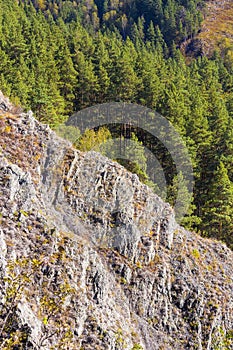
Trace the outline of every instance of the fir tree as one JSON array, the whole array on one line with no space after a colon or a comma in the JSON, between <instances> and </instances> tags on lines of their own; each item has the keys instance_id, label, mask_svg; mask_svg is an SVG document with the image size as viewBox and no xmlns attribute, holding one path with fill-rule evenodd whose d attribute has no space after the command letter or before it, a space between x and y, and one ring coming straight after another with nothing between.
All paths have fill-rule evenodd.
<instances>
[{"instance_id":1,"label":"fir tree","mask_svg":"<svg viewBox=\"0 0 233 350\"><path fill-rule=\"evenodd\" d=\"M232 237L233 229L233 184L229 179L227 171L222 161L220 161L219 165L213 174L213 179L209 187L209 196L208 200L205 204L203 210L203 228L206 235L215 237L222 240L226 240L233 248L233 241Z\"/></svg>"}]
</instances>

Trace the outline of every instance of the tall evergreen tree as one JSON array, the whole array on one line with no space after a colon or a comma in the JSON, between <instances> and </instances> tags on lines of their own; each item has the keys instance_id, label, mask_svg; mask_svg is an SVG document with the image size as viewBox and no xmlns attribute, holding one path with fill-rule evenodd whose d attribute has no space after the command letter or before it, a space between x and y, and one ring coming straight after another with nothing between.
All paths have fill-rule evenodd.
<instances>
[{"instance_id":1,"label":"tall evergreen tree","mask_svg":"<svg viewBox=\"0 0 233 350\"><path fill-rule=\"evenodd\" d=\"M232 237L233 229L233 184L229 179L227 171L222 161L220 161L219 165L213 174L213 179L209 187L209 199L205 204L203 210L203 216L202 227L206 235L215 237L222 240L227 240L233 248L233 241Z\"/></svg>"}]
</instances>

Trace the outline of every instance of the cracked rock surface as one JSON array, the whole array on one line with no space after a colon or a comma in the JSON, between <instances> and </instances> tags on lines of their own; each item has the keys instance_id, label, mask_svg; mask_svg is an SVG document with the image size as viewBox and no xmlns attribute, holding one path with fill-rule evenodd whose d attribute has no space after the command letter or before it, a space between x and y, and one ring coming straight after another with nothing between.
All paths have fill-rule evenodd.
<instances>
[{"instance_id":1,"label":"cracked rock surface","mask_svg":"<svg viewBox=\"0 0 233 350\"><path fill-rule=\"evenodd\" d=\"M82 153L74 149L70 143L60 138L47 127L37 122L31 113L12 114L5 100L1 103L0 95L0 317L0 344L7 349L10 332L16 343L21 342L17 349L86 349L132 350L141 349L149 350L162 349L231 349L233 345L233 253L223 243L202 238L196 234L185 230L176 224L173 210L146 186L140 183L137 176L128 172L118 164L94 152Z\"/></svg>"}]
</instances>

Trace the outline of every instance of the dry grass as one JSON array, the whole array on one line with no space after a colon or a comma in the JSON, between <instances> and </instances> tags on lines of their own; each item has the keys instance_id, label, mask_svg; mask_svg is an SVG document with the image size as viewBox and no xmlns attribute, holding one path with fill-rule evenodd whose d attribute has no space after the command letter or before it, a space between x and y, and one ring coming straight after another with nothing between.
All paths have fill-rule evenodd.
<instances>
[{"instance_id":1,"label":"dry grass","mask_svg":"<svg viewBox=\"0 0 233 350\"><path fill-rule=\"evenodd\" d=\"M198 36L202 41L204 47L205 53L210 54L215 48L219 47L222 49L233 50L233 4L232 0L213 0L211 1L207 1L207 7L204 16L204 20L201 33Z\"/></svg>"},{"instance_id":2,"label":"dry grass","mask_svg":"<svg viewBox=\"0 0 233 350\"><path fill-rule=\"evenodd\" d=\"M12 114L8 112L6 113L0 112L0 149L4 150L4 156L6 156L8 160L17 165L25 172L30 172L33 176L33 180L36 184L39 181L38 166L43 150L42 144L37 135L36 131L31 133L26 133L27 129L27 125L23 125L20 121L21 121L20 116Z\"/></svg>"}]
</instances>

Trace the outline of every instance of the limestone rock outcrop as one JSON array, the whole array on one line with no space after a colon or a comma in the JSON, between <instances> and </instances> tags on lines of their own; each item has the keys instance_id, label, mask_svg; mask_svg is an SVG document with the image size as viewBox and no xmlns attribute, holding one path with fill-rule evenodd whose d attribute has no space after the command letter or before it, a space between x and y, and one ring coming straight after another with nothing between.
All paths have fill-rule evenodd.
<instances>
[{"instance_id":1,"label":"limestone rock outcrop","mask_svg":"<svg viewBox=\"0 0 233 350\"><path fill-rule=\"evenodd\" d=\"M233 253L223 243L202 238L196 234L185 230L176 224L173 210L146 186L140 183L137 176L128 172L118 164L94 152L82 153L74 149L70 143L60 138L46 126L36 121L31 113L12 114L4 101L0 102L0 299L0 339L1 349L129 349L143 349L147 350L164 349L230 349L233 345Z\"/></svg>"}]
</instances>

